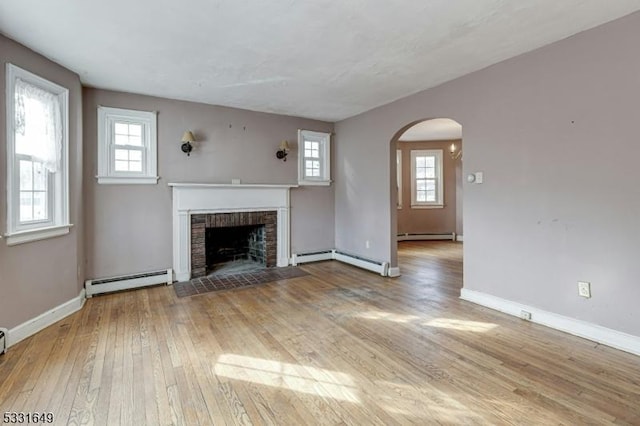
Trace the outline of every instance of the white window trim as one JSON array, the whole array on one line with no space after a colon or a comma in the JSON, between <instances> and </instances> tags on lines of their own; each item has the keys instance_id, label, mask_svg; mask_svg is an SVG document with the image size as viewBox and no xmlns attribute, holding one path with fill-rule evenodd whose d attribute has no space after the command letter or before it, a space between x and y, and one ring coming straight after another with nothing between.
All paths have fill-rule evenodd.
<instances>
[{"instance_id":1,"label":"white window trim","mask_svg":"<svg viewBox=\"0 0 640 426\"><path fill-rule=\"evenodd\" d=\"M96 177L99 184L157 184L159 177L157 173L157 112L153 112L98 106L98 173ZM139 173L133 172L116 172L113 168L114 161L111 146L112 137L111 133L113 128L112 122L119 120L142 124L144 129L143 171Z\"/></svg>"},{"instance_id":2,"label":"white window trim","mask_svg":"<svg viewBox=\"0 0 640 426\"><path fill-rule=\"evenodd\" d=\"M6 242L9 246L61 236L69 233L69 229L73 226L69 221L69 121L68 117L69 93L68 89L7 62L6 69L6 105L7 167L7 223ZM19 179L15 165L15 83L17 78L57 95L60 103L62 120L62 152L60 170L51 186L53 194L52 218L41 226L36 224L22 227L18 224L19 196L16 197L14 185Z\"/></svg>"},{"instance_id":3,"label":"white window trim","mask_svg":"<svg viewBox=\"0 0 640 426\"><path fill-rule=\"evenodd\" d=\"M396 164L397 168L396 172L397 192L397 208L402 210L402 197L403 187L402 164L402 155L403 151L400 149L396 149Z\"/></svg>"},{"instance_id":4,"label":"white window trim","mask_svg":"<svg viewBox=\"0 0 640 426\"><path fill-rule=\"evenodd\" d=\"M298 130L298 184L301 185L329 186L331 182L330 164L331 160L330 151L330 144L331 134L329 133L306 130ZM320 143L321 159L321 176L317 178L304 176L304 140L312 140Z\"/></svg>"},{"instance_id":5,"label":"white window trim","mask_svg":"<svg viewBox=\"0 0 640 426\"><path fill-rule=\"evenodd\" d=\"M434 150L411 150L411 209L425 209L444 208L444 201L443 182L444 178L443 161L443 150L439 149ZM416 199L416 156L435 156L436 158L437 200L434 202L418 202Z\"/></svg>"}]
</instances>

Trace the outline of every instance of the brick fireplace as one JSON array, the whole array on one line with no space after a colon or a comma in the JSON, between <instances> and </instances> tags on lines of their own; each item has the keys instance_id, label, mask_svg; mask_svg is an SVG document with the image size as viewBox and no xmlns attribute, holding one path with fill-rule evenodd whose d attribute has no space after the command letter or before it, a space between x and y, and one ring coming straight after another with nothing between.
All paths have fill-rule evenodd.
<instances>
[{"instance_id":1,"label":"brick fireplace","mask_svg":"<svg viewBox=\"0 0 640 426\"><path fill-rule=\"evenodd\" d=\"M277 211L254 211L246 212L195 214L191 215L191 278L195 278L205 276L216 261L236 260L236 257L246 258L263 263L268 267L277 266ZM215 245L219 240L223 245Z\"/></svg>"},{"instance_id":2,"label":"brick fireplace","mask_svg":"<svg viewBox=\"0 0 640 426\"><path fill-rule=\"evenodd\" d=\"M289 266L290 256L290 212L289 191L294 185L262 184L209 184L187 183L168 183L172 189L173 243L173 269L176 281L183 281L206 274L206 241L207 229L249 226L259 225L264 226L266 245L265 262L267 266Z\"/></svg>"}]
</instances>

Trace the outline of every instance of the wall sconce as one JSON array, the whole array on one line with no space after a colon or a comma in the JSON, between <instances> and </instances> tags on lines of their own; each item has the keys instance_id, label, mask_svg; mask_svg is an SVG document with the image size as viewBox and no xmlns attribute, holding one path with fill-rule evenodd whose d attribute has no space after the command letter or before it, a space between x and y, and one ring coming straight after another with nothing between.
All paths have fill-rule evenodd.
<instances>
[{"instance_id":1,"label":"wall sconce","mask_svg":"<svg viewBox=\"0 0 640 426\"><path fill-rule=\"evenodd\" d=\"M192 132L190 131L185 131L182 137L182 141L181 150L189 156L190 156L190 152L192 151L193 147L191 143L195 142L195 138Z\"/></svg>"},{"instance_id":2,"label":"wall sconce","mask_svg":"<svg viewBox=\"0 0 640 426\"><path fill-rule=\"evenodd\" d=\"M461 157L462 153L462 149L458 150L455 144L456 143L452 143L449 150L451 157L454 160L456 160Z\"/></svg>"},{"instance_id":3,"label":"wall sconce","mask_svg":"<svg viewBox=\"0 0 640 426\"><path fill-rule=\"evenodd\" d=\"M280 143L278 151L276 153L276 157L285 161L289 150L289 145L287 140L284 140Z\"/></svg>"}]
</instances>

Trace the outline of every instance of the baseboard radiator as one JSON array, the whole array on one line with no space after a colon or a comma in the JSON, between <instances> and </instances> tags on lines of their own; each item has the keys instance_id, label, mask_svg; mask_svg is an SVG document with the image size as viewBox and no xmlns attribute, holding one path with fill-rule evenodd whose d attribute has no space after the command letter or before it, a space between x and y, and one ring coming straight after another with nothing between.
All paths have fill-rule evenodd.
<instances>
[{"instance_id":1,"label":"baseboard radiator","mask_svg":"<svg viewBox=\"0 0 640 426\"><path fill-rule=\"evenodd\" d=\"M89 280L85 281L86 298L89 298L95 295L100 294L143 287L161 284L171 285L173 281L173 273L172 269L167 269L156 271L101 279Z\"/></svg>"},{"instance_id":2,"label":"baseboard radiator","mask_svg":"<svg viewBox=\"0 0 640 426\"><path fill-rule=\"evenodd\" d=\"M333 254L334 250L324 250L326 251L321 251L299 254L292 254L291 264L296 267L298 264L305 263L320 261L329 260L333 260Z\"/></svg>"},{"instance_id":3,"label":"baseboard radiator","mask_svg":"<svg viewBox=\"0 0 640 426\"><path fill-rule=\"evenodd\" d=\"M324 251L300 254L293 254L291 263L295 266L299 264L327 260L335 260L377 273L383 276L387 276L389 265L387 262L380 262L349 254L336 250L329 250Z\"/></svg>"},{"instance_id":4,"label":"baseboard radiator","mask_svg":"<svg viewBox=\"0 0 640 426\"><path fill-rule=\"evenodd\" d=\"M406 233L397 235L397 241L423 240L449 240L456 241L456 232L452 233L441 234L417 233Z\"/></svg>"}]
</instances>

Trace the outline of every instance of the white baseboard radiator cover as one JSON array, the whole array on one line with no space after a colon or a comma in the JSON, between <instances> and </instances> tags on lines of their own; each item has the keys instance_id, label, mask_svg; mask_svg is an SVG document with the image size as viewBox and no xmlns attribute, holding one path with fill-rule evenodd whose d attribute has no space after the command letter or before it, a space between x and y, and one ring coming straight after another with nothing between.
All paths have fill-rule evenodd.
<instances>
[{"instance_id":1,"label":"white baseboard radiator cover","mask_svg":"<svg viewBox=\"0 0 640 426\"><path fill-rule=\"evenodd\" d=\"M452 233L439 234L421 233L405 233L397 235L397 241L408 241L415 240L419 241L430 240L449 240L456 241L456 232Z\"/></svg>"},{"instance_id":2,"label":"white baseboard radiator cover","mask_svg":"<svg viewBox=\"0 0 640 426\"><path fill-rule=\"evenodd\" d=\"M383 276L388 276L389 266L388 262L380 262L353 255L336 250L327 250L323 251L300 254L294 254L292 257L291 264L295 266L299 264L327 260L335 260L377 273Z\"/></svg>"},{"instance_id":3,"label":"white baseboard radiator cover","mask_svg":"<svg viewBox=\"0 0 640 426\"><path fill-rule=\"evenodd\" d=\"M87 280L85 282L86 297L89 298L95 295L100 294L143 287L161 284L171 285L173 281L173 269L165 269L151 272L106 278L101 279Z\"/></svg>"}]
</instances>

